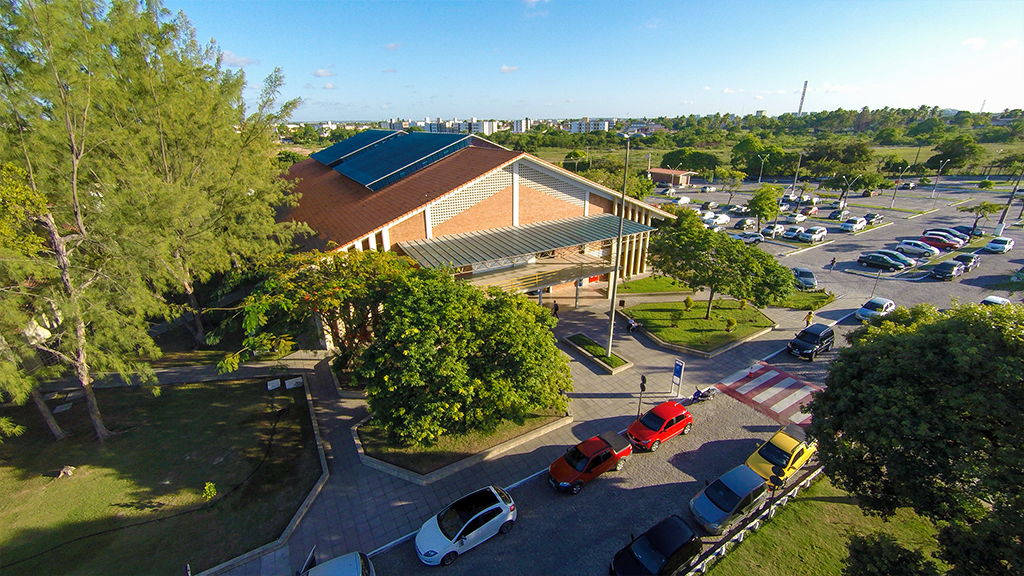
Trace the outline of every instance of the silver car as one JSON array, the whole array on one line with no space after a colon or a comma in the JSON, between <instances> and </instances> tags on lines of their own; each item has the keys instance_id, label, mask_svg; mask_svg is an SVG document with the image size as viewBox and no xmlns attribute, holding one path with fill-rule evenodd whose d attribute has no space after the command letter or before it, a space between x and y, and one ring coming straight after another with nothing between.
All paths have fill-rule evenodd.
<instances>
[{"instance_id":1,"label":"silver car","mask_svg":"<svg viewBox=\"0 0 1024 576\"><path fill-rule=\"evenodd\" d=\"M931 257L938 256L941 252L936 248L931 246L917 240L903 240L895 247L895 251L904 254L923 257Z\"/></svg>"},{"instance_id":2,"label":"silver car","mask_svg":"<svg viewBox=\"0 0 1024 576\"><path fill-rule=\"evenodd\" d=\"M768 497L768 488L763 478L747 465L743 464L729 471L710 484L689 502L690 509L703 528L712 534L721 534L734 522L744 517L749 513L764 506Z\"/></svg>"},{"instance_id":3,"label":"silver car","mask_svg":"<svg viewBox=\"0 0 1024 576\"><path fill-rule=\"evenodd\" d=\"M799 267L793 268L794 279L796 284L799 289L816 289L818 283L813 271L807 268Z\"/></svg>"}]
</instances>

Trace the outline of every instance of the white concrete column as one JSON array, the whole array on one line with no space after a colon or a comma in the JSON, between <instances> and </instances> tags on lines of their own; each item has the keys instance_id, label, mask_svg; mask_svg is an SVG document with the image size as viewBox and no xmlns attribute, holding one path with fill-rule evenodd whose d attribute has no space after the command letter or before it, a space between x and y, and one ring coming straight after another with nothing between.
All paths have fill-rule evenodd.
<instances>
[{"instance_id":1,"label":"white concrete column","mask_svg":"<svg viewBox=\"0 0 1024 576\"><path fill-rule=\"evenodd\" d=\"M519 178L520 162L515 162L512 166L512 214L513 226L518 226L520 223L520 195Z\"/></svg>"},{"instance_id":2,"label":"white concrete column","mask_svg":"<svg viewBox=\"0 0 1024 576\"><path fill-rule=\"evenodd\" d=\"M389 233L389 229L390 228L386 227L382 229L382 233L383 247L385 251L390 250L391 246Z\"/></svg>"},{"instance_id":3,"label":"white concrete column","mask_svg":"<svg viewBox=\"0 0 1024 576\"><path fill-rule=\"evenodd\" d=\"M431 217L431 206L427 205L424 210L424 220L426 235L427 240L432 238Z\"/></svg>"}]
</instances>

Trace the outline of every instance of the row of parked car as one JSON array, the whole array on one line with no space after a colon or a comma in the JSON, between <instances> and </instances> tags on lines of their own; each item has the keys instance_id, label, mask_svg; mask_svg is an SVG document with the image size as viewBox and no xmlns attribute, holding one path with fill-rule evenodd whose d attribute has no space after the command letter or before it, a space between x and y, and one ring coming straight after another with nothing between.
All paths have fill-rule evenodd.
<instances>
[{"instance_id":1,"label":"row of parked car","mask_svg":"<svg viewBox=\"0 0 1024 576\"><path fill-rule=\"evenodd\" d=\"M916 240L901 240L893 250L879 250L861 255L857 261L861 266L883 269L891 272L900 271L914 266L918 263L912 256L927 258L938 256L942 250L955 250L964 246L976 231L972 226L959 226L950 228L931 228L924 230L921 237ZM973 269L979 265L981 259L975 254L963 254L955 256L952 261L957 263L943 262L938 265L931 275L944 279L951 279ZM1006 253L1014 248L1014 240L1007 237L995 237L982 249L992 253Z\"/></svg>"}]
</instances>

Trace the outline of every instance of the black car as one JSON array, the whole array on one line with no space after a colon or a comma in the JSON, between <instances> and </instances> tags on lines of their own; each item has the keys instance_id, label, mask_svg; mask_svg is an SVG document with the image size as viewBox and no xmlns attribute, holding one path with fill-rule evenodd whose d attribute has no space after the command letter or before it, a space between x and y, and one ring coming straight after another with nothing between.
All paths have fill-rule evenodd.
<instances>
[{"instance_id":1,"label":"black car","mask_svg":"<svg viewBox=\"0 0 1024 576\"><path fill-rule=\"evenodd\" d=\"M734 224L734 228L738 230L749 230L756 229L757 223L755 219L751 218L741 218Z\"/></svg>"},{"instance_id":2,"label":"black car","mask_svg":"<svg viewBox=\"0 0 1024 576\"><path fill-rule=\"evenodd\" d=\"M961 276L965 270L963 263L953 260L949 260L940 263L933 268L930 274L934 277L943 280L952 280L956 277Z\"/></svg>"},{"instance_id":3,"label":"black car","mask_svg":"<svg viewBox=\"0 0 1024 576\"><path fill-rule=\"evenodd\" d=\"M850 215L850 211L843 209L836 209L829 214L828 218L834 220L846 220Z\"/></svg>"},{"instance_id":4,"label":"black car","mask_svg":"<svg viewBox=\"0 0 1024 576\"><path fill-rule=\"evenodd\" d=\"M789 342L788 347L790 354L813 361L816 355L819 353L828 351L832 346L834 342L834 332L831 327L820 323L814 323L797 334L795 338Z\"/></svg>"},{"instance_id":5,"label":"black car","mask_svg":"<svg viewBox=\"0 0 1024 576\"><path fill-rule=\"evenodd\" d=\"M857 262L863 266L868 266L887 270L891 272L904 269L906 267L901 263L893 260L883 255L874 253L861 255L858 259Z\"/></svg>"},{"instance_id":6,"label":"black car","mask_svg":"<svg viewBox=\"0 0 1024 576\"><path fill-rule=\"evenodd\" d=\"M964 272L968 272L979 266L980 262L980 258L977 254L969 253L963 253L954 257L953 260L960 262L964 265Z\"/></svg>"},{"instance_id":7,"label":"black car","mask_svg":"<svg viewBox=\"0 0 1024 576\"><path fill-rule=\"evenodd\" d=\"M884 215L876 213L867 213L864 217L868 225L876 225L880 223L885 219Z\"/></svg>"},{"instance_id":8,"label":"black car","mask_svg":"<svg viewBox=\"0 0 1024 576\"><path fill-rule=\"evenodd\" d=\"M917 186L917 184L912 182L906 182L900 185L900 189L908 190L911 189L915 189Z\"/></svg>"},{"instance_id":9,"label":"black car","mask_svg":"<svg viewBox=\"0 0 1024 576\"><path fill-rule=\"evenodd\" d=\"M963 234L971 236L983 236L985 233L982 227L978 226L976 227L960 225L952 227L952 229Z\"/></svg>"},{"instance_id":10,"label":"black car","mask_svg":"<svg viewBox=\"0 0 1024 576\"><path fill-rule=\"evenodd\" d=\"M702 541L679 515L673 515L663 520L643 534L633 539L629 545L616 553L612 561L609 572L614 575L637 575L674 574L684 568L689 567L702 551Z\"/></svg>"}]
</instances>

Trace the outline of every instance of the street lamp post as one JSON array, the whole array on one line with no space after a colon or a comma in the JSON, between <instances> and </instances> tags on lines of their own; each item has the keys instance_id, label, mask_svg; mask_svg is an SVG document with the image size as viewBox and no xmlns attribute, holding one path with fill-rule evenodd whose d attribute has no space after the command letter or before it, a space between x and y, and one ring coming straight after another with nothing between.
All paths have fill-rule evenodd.
<instances>
[{"instance_id":1,"label":"street lamp post","mask_svg":"<svg viewBox=\"0 0 1024 576\"><path fill-rule=\"evenodd\" d=\"M639 420L642 406L642 399L643 395L646 390L646 384L647 380L645 375L641 375L640 390L639 398L638 403L638 408L636 420Z\"/></svg>"},{"instance_id":2,"label":"street lamp post","mask_svg":"<svg viewBox=\"0 0 1024 576\"><path fill-rule=\"evenodd\" d=\"M850 190L856 182L863 174L859 174L852 180L854 181L849 181L847 175L842 175L845 185L845 189L843 194L841 195L840 200L846 200L849 194Z\"/></svg>"},{"instance_id":3,"label":"street lamp post","mask_svg":"<svg viewBox=\"0 0 1024 576\"><path fill-rule=\"evenodd\" d=\"M931 194L931 198L934 199L936 194L937 188L938 183L941 176L941 173L944 167L952 159L947 159L942 162L938 171L936 178L936 180L933 185L933 189Z\"/></svg>"},{"instance_id":4,"label":"street lamp post","mask_svg":"<svg viewBox=\"0 0 1024 576\"><path fill-rule=\"evenodd\" d=\"M894 206L898 188L899 188L901 181L902 183L902 178L906 171L908 171L911 165L909 165L902 170L901 171L899 177L894 184L894 191L890 207L892 209Z\"/></svg>"},{"instance_id":5,"label":"street lamp post","mask_svg":"<svg viewBox=\"0 0 1024 576\"><path fill-rule=\"evenodd\" d=\"M758 183L760 184L762 183L763 167L765 162L770 156L770 154L765 154L764 156L758 155L758 156L761 160L761 165L760 167Z\"/></svg>"},{"instance_id":6,"label":"street lamp post","mask_svg":"<svg viewBox=\"0 0 1024 576\"><path fill-rule=\"evenodd\" d=\"M620 218L616 245L615 258L610 279L611 284L610 297L611 297L608 339L606 350L606 356L610 357L612 353L612 348L614 332L615 316L615 309L617 290L618 272L621 260L622 246L622 238L624 222L625 210L626 188L628 176L628 167L630 147L629 135L620 132L619 136L625 138L627 142L623 183L620 207Z\"/></svg>"}]
</instances>

